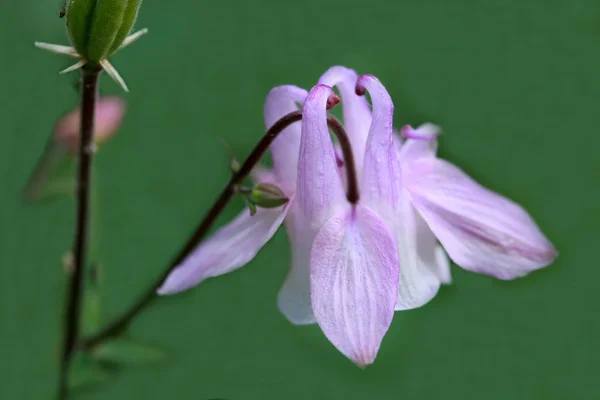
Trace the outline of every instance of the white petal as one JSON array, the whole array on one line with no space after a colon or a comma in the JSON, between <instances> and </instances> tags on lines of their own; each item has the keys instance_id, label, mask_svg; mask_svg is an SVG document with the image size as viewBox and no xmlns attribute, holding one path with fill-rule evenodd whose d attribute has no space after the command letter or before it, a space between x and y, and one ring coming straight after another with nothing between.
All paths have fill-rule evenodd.
<instances>
[{"instance_id":1,"label":"white petal","mask_svg":"<svg viewBox=\"0 0 600 400\"><path fill-rule=\"evenodd\" d=\"M400 274L398 299L395 310L406 310L421 307L434 298L438 291L442 282L447 283L450 278L448 258L437 243L434 235L429 228L426 223L413 206L409 195L404 191L401 204L396 215L397 221L394 234L397 239L398 247L400 254Z\"/></svg>"},{"instance_id":2,"label":"white petal","mask_svg":"<svg viewBox=\"0 0 600 400\"><path fill-rule=\"evenodd\" d=\"M316 322L312 309L310 294L310 253L316 232L303 231L303 232L296 230L293 219L294 215L289 215L286 221L286 225L289 239L291 243L292 261L291 266L285 281L279 292L277 301L279 309L290 322L297 325L312 324Z\"/></svg>"}]
</instances>

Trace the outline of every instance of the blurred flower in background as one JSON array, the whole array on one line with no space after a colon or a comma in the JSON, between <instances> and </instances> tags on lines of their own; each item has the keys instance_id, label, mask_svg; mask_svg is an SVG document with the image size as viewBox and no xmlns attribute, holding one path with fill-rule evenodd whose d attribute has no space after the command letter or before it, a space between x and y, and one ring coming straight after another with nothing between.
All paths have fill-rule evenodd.
<instances>
[{"instance_id":1,"label":"blurred flower in background","mask_svg":"<svg viewBox=\"0 0 600 400\"><path fill-rule=\"evenodd\" d=\"M80 135L80 109L78 107L72 111L60 117L53 127L53 133L26 186L23 193L25 200L30 201L36 201L62 195L72 195L75 183L75 164ZM98 100L95 112L95 120L94 141L96 145L104 144L117 133L125 116L126 104L121 98L115 96L105 97L101 96Z\"/></svg>"}]
</instances>

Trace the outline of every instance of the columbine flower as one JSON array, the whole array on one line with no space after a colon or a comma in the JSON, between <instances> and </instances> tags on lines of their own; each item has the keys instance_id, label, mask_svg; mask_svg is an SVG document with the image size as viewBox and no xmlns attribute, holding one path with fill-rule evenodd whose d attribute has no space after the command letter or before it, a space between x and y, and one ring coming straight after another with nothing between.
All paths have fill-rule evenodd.
<instances>
[{"instance_id":1,"label":"columbine flower","mask_svg":"<svg viewBox=\"0 0 600 400\"><path fill-rule=\"evenodd\" d=\"M392 318L392 311L420 307L434 297L442 283L450 283L449 261L436 236L456 263L465 268L505 279L517 277L553 262L556 252L526 212L516 204L481 187L452 165L435 157L435 142L439 129L430 123L416 129L405 127L401 133L408 138L405 143L392 129L393 105L388 93L377 79L368 75L358 78L354 71L341 67L333 67L322 76L318 83L338 87L343 100L344 122L352 145L361 193L360 203L352 204L343 198L344 160L331 145L325 122L325 94L330 94L325 86L314 87L304 106L302 124L289 126L272 145L274 172L260 171L259 179L277 184L290 200L284 207L260 211L252 220L246 211L198 247L165 281L158 293L167 294L188 289L209 277L221 275L247 263L270 238L284 219L292 247L292 266L278 297L279 309L295 324L319 323L328 338L347 356L360 365L371 364ZM307 92L294 86L282 86L272 90L266 101L265 121L268 128L281 117L304 103ZM362 95L370 91L373 104L373 112Z\"/></svg>"},{"instance_id":2,"label":"columbine flower","mask_svg":"<svg viewBox=\"0 0 600 400\"><path fill-rule=\"evenodd\" d=\"M60 72L62 74L77 70L88 64L98 65L104 69L111 78L128 93L128 88L123 79L108 59L115 52L126 47L147 33L148 29L143 29L133 34L129 35L137 17L138 11L142 0L120 0L112 1L86 0L71 0L66 4L65 17L69 35L73 46L58 45L41 42L35 42L36 47L58 54L65 55L78 60L75 64Z\"/></svg>"}]
</instances>

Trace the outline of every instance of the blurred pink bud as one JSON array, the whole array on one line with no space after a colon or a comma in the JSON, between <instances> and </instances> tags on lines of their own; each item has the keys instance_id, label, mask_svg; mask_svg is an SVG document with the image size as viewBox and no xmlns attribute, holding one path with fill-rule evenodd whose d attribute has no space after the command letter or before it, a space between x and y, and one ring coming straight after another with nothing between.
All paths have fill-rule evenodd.
<instances>
[{"instance_id":1,"label":"blurred pink bud","mask_svg":"<svg viewBox=\"0 0 600 400\"><path fill-rule=\"evenodd\" d=\"M123 120L125 112L125 102L119 97L114 96L110 97L100 97L96 106L94 139L97 144L104 143L114 135L118 130ZM76 152L79 144L80 122L80 109L79 107L65 115L58 120L54 127L54 137L56 141L65 145L69 151Z\"/></svg>"}]
</instances>

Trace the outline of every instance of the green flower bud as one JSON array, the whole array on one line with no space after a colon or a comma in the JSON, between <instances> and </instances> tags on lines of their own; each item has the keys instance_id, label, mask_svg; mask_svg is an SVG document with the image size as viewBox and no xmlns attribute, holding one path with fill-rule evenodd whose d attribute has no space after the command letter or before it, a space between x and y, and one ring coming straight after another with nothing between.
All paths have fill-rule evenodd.
<instances>
[{"instance_id":1,"label":"green flower bud","mask_svg":"<svg viewBox=\"0 0 600 400\"><path fill-rule=\"evenodd\" d=\"M97 63L113 54L121 45L131 30L135 22L142 0L70 0L67 5L66 18L69 34L77 52L90 62Z\"/></svg>"},{"instance_id":2,"label":"green flower bud","mask_svg":"<svg viewBox=\"0 0 600 400\"><path fill-rule=\"evenodd\" d=\"M266 183L259 183L253 187L249 196L249 202L263 208L276 208L286 204L289 200L280 188L274 184Z\"/></svg>"}]
</instances>

